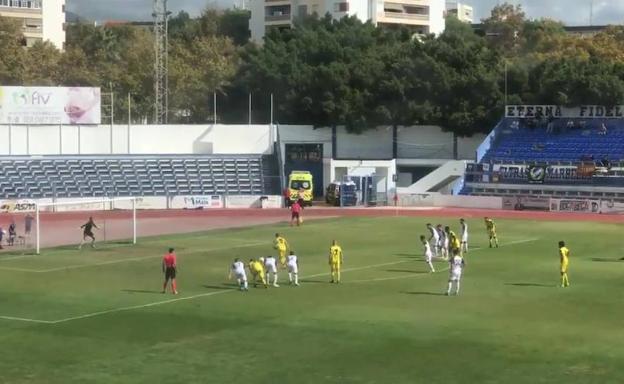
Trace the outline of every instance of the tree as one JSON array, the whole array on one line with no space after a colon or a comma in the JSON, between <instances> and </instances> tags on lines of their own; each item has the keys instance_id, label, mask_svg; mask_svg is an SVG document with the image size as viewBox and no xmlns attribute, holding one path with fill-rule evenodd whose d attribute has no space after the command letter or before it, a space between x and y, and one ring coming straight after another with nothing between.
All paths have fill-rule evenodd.
<instances>
[{"instance_id":1,"label":"tree","mask_svg":"<svg viewBox=\"0 0 624 384\"><path fill-rule=\"evenodd\" d=\"M7 85L16 85L20 84L23 73L24 54L23 45L25 43L20 24L11 18L0 17L0 84Z\"/></svg>"},{"instance_id":2,"label":"tree","mask_svg":"<svg viewBox=\"0 0 624 384\"><path fill-rule=\"evenodd\" d=\"M31 47L24 52L23 61L22 85L44 86L57 86L59 78L59 65L62 55L60 51L51 43L47 42L37 42Z\"/></svg>"},{"instance_id":3,"label":"tree","mask_svg":"<svg viewBox=\"0 0 624 384\"><path fill-rule=\"evenodd\" d=\"M500 82L502 78L500 57L492 50L487 47L485 41L474 34L470 27L458 21L449 20L445 32L436 39L431 39L425 42L425 52L433 59L432 64L438 66L434 71L437 75L431 98L439 111L436 121L444 129L451 131L460 136L472 135L477 132L488 132L499 118L503 110L503 96L500 90Z\"/></svg>"},{"instance_id":4,"label":"tree","mask_svg":"<svg viewBox=\"0 0 624 384\"><path fill-rule=\"evenodd\" d=\"M218 36L229 37L235 45L240 46L247 44L251 36L249 28L249 24L251 16L251 11L243 10L233 9L235 10L225 10L223 14L219 16L218 25Z\"/></svg>"},{"instance_id":5,"label":"tree","mask_svg":"<svg viewBox=\"0 0 624 384\"><path fill-rule=\"evenodd\" d=\"M171 48L169 71L170 75L170 109L172 113L172 119L192 123L203 123L207 121L209 112L210 98L214 92L223 90L237 71L238 57L235 47L229 39L211 36L206 37L197 37L189 44L182 42L174 42Z\"/></svg>"},{"instance_id":6,"label":"tree","mask_svg":"<svg viewBox=\"0 0 624 384\"><path fill-rule=\"evenodd\" d=\"M496 6L492 9L490 17L482 20L486 36L491 47L507 54L514 54L522 45L522 33L525 21L525 14L522 9L521 5L514 5L506 2Z\"/></svg>"}]
</instances>

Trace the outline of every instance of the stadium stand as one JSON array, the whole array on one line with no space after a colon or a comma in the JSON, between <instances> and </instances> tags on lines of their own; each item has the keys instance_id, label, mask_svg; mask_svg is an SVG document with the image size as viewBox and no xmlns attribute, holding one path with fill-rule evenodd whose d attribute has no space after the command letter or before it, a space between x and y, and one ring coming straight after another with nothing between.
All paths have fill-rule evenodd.
<instances>
[{"instance_id":1,"label":"stadium stand","mask_svg":"<svg viewBox=\"0 0 624 384\"><path fill-rule=\"evenodd\" d=\"M462 194L490 196L530 196L547 197L624 200L624 123L623 119L556 119L539 121L535 119L513 119L505 118L496 126L489 150L485 153L479 163L468 167ZM537 180L532 179L531 170L536 167L543 168L543 175Z\"/></svg>"},{"instance_id":2,"label":"stadium stand","mask_svg":"<svg viewBox=\"0 0 624 384\"><path fill-rule=\"evenodd\" d=\"M538 124L532 127L528 122L510 119L504 119L499 129L497 143L485 156L483 161L514 162L520 161L543 162L563 161L576 162L580 161L584 158L592 157L598 160L604 158L617 159L624 158L624 120L601 120L561 119L551 122L552 125L549 130L548 124ZM601 131L602 123L607 129L606 133Z\"/></svg>"},{"instance_id":3,"label":"stadium stand","mask_svg":"<svg viewBox=\"0 0 624 384\"><path fill-rule=\"evenodd\" d=\"M0 195L4 198L96 197L111 196L150 196L225 194L238 195L279 194L279 179L274 177L276 165L274 156L250 155L140 155L135 156L129 155L117 156L24 156L0 158L0 171L3 176L0 180Z\"/></svg>"}]
</instances>

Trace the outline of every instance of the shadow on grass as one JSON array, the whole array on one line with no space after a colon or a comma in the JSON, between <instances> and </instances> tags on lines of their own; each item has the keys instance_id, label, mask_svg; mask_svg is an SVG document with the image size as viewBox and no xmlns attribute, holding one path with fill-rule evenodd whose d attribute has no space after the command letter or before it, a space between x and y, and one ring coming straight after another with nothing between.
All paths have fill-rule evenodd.
<instances>
[{"instance_id":1,"label":"shadow on grass","mask_svg":"<svg viewBox=\"0 0 624 384\"><path fill-rule=\"evenodd\" d=\"M400 292L404 294L415 295L436 296L445 296L445 294L444 293L434 292L413 292L403 291L405 292Z\"/></svg>"},{"instance_id":2,"label":"shadow on grass","mask_svg":"<svg viewBox=\"0 0 624 384\"><path fill-rule=\"evenodd\" d=\"M305 283L309 283L324 284L328 284L331 282L328 280L321 280L305 279L301 279L300 282Z\"/></svg>"},{"instance_id":3,"label":"shadow on grass","mask_svg":"<svg viewBox=\"0 0 624 384\"><path fill-rule=\"evenodd\" d=\"M136 293L155 294L162 294L162 291L154 290L142 290L126 289L122 289L122 292L131 293Z\"/></svg>"},{"instance_id":4,"label":"shadow on grass","mask_svg":"<svg viewBox=\"0 0 624 384\"><path fill-rule=\"evenodd\" d=\"M405 257L409 258L413 258L422 257L421 255L416 254L400 253L396 253L398 254L394 254L394 256Z\"/></svg>"},{"instance_id":5,"label":"shadow on grass","mask_svg":"<svg viewBox=\"0 0 624 384\"><path fill-rule=\"evenodd\" d=\"M239 289L239 288L238 284L232 283L223 283L225 284L217 285L202 285L203 288L213 289L222 290L230 290Z\"/></svg>"},{"instance_id":6,"label":"shadow on grass","mask_svg":"<svg viewBox=\"0 0 624 384\"><path fill-rule=\"evenodd\" d=\"M527 287L547 287L549 288L556 287L556 285L550 284L530 283L505 283L504 285L508 286Z\"/></svg>"},{"instance_id":7,"label":"shadow on grass","mask_svg":"<svg viewBox=\"0 0 624 384\"><path fill-rule=\"evenodd\" d=\"M389 269L385 271L387 272L404 273L420 274L424 274L429 272L420 271L418 271L403 269Z\"/></svg>"},{"instance_id":8,"label":"shadow on grass","mask_svg":"<svg viewBox=\"0 0 624 384\"><path fill-rule=\"evenodd\" d=\"M624 258L615 259L607 258L592 258L591 260L595 262L614 262L612 263L624 262Z\"/></svg>"}]
</instances>

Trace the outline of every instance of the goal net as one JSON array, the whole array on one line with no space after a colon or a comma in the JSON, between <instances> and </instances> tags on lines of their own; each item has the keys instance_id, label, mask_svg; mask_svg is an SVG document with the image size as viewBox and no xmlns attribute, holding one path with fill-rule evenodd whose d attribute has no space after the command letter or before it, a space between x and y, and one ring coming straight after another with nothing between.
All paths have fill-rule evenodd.
<instances>
[{"instance_id":1,"label":"goal net","mask_svg":"<svg viewBox=\"0 0 624 384\"><path fill-rule=\"evenodd\" d=\"M43 248L63 246L78 246L84 242L83 247L99 246L126 245L136 244L137 233L136 198L132 197L122 198L58 199L54 201L29 201L27 206L21 206L10 214L9 223L3 226L4 238L2 243L7 249L30 251L39 254ZM12 223L14 230L9 231ZM93 224L88 224L91 218ZM93 244L91 234L95 240Z\"/></svg>"}]
</instances>

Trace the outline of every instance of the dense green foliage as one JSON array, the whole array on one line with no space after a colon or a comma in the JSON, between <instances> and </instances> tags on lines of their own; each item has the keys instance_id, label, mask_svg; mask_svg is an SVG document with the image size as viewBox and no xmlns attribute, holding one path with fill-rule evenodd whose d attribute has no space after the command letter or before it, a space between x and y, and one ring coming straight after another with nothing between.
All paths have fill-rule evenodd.
<instances>
[{"instance_id":1,"label":"dense green foliage","mask_svg":"<svg viewBox=\"0 0 624 384\"><path fill-rule=\"evenodd\" d=\"M202 123L213 120L212 97L217 92L219 121L229 123L247 121L248 93L253 95L253 122L268 122L270 93L275 97L275 120L281 123L310 124L317 126L345 126L355 133L379 125L437 124L460 135L489 130L502 113L507 88L507 103L582 104L624 104L624 26L613 27L590 38L568 35L560 23L550 20L528 20L520 7L505 3L495 7L478 31L452 18L448 18L446 31L439 36L415 36L406 28L377 28L353 17L335 21L327 16L298 20L295 28L288 30L269 30L263 45L250 44L248 26L249 12L237 10L221 12L207 10L195 19L182 12L170 19L170 114L172 122ZM27 50L20 48L20 29L7 20L0 20L0 80L1 84L95 85L117 94L118 121L125 121L126 95L131 92L137 121L150 120L153 96L153 48L151 31L144 27L125 25L96 26L79 24L69 26L66 52L60 52L48 44L38 44Z\"/></svg>"},{"instance_id":2,"label":"dense green foliage","mask_svg":"<svg viewBox=\"0 0 624 384\"><path fill-rule=\"evenodd\" d=\"M585 223L497 220L501 249L489 249L482 220L469 220L471 247L459 297L443 297L448 275L445 263L436 261L437 273L429 275L414 234L424 233L426 221L438 222L439 218L363 218L309 221L299 229L281 225L139 240L135 247L104 246L80 252L73 247L44 252L42 256L15 258L4 254L0 259L0 315L52 321L93 314L89 317L51 324L0 319L2 344L5 352L0 360L0 382L17 384L124 383L349 383L438 384L461 383L624 383L622 317L624 313L621 295L624 264L616 261L621 257L621 225ZM301 287L286 286L286 274L281 272L282 287L239 292L226 279L228 265L234 257L249 259L273 252L271 242L274 231L283 232L300 257ZM160 257L171 244L178 250L180 296L161 295ZM328 284L327 247L336 236L345 250L343 285ZM572 251L570 269L571 289L559 289L559 264L556 241L566 239ZM185 299L141 308L131 308L173 299ZM459 222L442 220L457 228Z\"/></svg>"}]
</instances>

